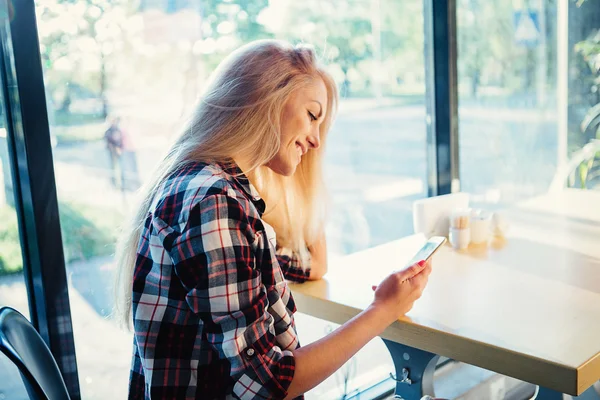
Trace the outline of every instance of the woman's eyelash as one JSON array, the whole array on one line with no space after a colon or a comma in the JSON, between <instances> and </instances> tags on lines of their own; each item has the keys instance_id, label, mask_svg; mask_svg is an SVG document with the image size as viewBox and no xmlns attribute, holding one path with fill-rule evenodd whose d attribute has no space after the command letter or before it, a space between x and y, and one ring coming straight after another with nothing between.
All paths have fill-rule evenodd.
<instances>
[{"instance_id":1,"label":"woman's eyelash","mask_svg":"<svg viewBox=\"0 0 600 400\"><path fill-rule=\"evenodd\" d=\"M308 113L312 121L316 121L317 119L317 118L312 112L308 111Z\"/></svg>"}]
</instances>

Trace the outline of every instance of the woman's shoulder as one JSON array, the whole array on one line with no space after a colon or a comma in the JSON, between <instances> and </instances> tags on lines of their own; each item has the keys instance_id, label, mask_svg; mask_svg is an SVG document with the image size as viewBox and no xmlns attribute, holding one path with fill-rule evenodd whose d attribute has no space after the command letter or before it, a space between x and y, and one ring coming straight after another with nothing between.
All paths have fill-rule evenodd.
<instances>
[{"instance_id":1,"label":"woman's shoulder","mask_svg":"<svg viewBox=\"0 0 600 400\"><path fill-rule=\"evenodd\" d=\"M229 176L219 164L215 163L210 163L192 162L187 164L173 174L167 181L171 181L171 184L185 188L186 193L190 194L196 197L217 194L232 194L231 191L233 188L229 180Z\"/></svg>"},{"instance_id":2,"label":"woman's shoulder","mask_svg":"<svg viewBox=\"0 0 600 400\"><path fill-rule=\"evenodd\" d=\"M153 215L159 217L169 224L186 222L190 210L196 206L209 196L225 196L235 199L244 199L244 195L232 182L231 177L219 164L213 163L190 162L173 172L165 181L159 190L151 211Z\"/></svg>"}]
</instances>

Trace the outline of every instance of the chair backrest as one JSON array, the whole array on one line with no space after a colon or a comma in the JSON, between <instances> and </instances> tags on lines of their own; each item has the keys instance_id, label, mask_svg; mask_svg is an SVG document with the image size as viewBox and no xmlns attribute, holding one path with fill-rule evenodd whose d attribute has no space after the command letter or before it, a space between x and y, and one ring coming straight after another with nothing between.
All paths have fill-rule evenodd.
<instances>
[{"instance_id":1,"label":"chair backrest","mask_svg":"<svg viewBox=\"0 0 600 400\"><path fill-rule=\"evenodd\" d=\"M19 369L32 399L55 400L66 400L70 398L64 381L54 357L41 337L30 322L19 312L9 307L0 308L0 349Z\"/></svg>"}]
</instances>

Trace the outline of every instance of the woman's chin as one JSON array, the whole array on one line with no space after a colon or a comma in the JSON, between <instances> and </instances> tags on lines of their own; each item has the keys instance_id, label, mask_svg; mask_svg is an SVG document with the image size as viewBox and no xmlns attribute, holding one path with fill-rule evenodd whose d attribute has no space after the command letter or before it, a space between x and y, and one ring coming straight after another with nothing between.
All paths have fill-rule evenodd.
<instances>
[{"instance_id":1,"label":"woman's chin","mask_svg":"<svg viewBox=\"0 0 600 400\"><path fill-rule=\"evenodd\" d=\"M292 176L296 170L297 166L298 165L288 164L283 165L279 164L274 164L270 163L266 165L274 172L279 175L286 176Z\"/></svg>"}]
</instances>

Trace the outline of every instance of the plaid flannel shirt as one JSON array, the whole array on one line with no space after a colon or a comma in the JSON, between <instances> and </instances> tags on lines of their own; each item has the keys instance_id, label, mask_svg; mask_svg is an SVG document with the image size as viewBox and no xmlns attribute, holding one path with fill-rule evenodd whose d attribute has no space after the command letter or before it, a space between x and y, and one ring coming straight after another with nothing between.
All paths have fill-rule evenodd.
<instances>
[{"instance_id":1,"label":"plaid flannel shirt","mask_svg":"<svg viewBox=\"0 0 600 400\"><path fill-rule=\"evenodd\" d=\"M129 399L253 399L284 398L294 375L295 361L291 351L299 347L293 314L297 309L284 277L301 282L309 277L309 269L302 270L297 255L276 250L274 230L261 219L266 204L236 165L190 163L166 180L149 211L139 245L133 284L134 351L130 376Z\"/></svg>"}]
</instances>

